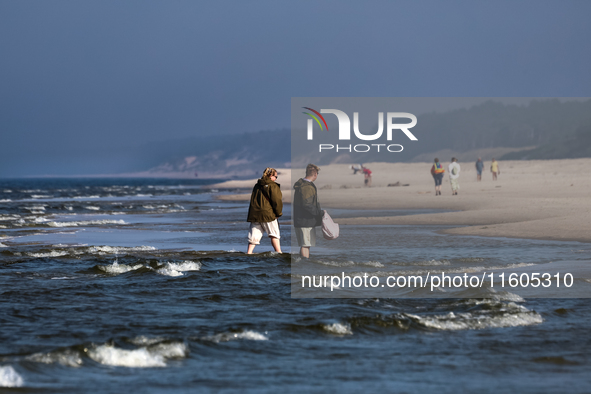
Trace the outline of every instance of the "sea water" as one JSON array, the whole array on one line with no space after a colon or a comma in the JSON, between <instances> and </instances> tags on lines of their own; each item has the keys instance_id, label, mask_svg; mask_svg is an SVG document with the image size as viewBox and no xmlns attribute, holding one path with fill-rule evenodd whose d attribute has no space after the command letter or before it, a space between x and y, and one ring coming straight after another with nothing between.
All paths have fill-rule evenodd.
<instances>
[{"instance_id":1,"label":"sea water","mask_svg":"<svg viewBox=\"0 0 591 394\"><path fill-rule=\"evenodd\" d=\"M200 391L333 392L428 392L591 392L589 344L590 302L586 299L531 299L503 290L490 297L423 299L377 298L293 299L290 285L298 279L291 271L290 227L291 209L287 204L281 227L283 254L273 253L269 240L264 238L253 256L246 256L248 203L217 200L218 195L246 190L219 191L207 186L208 181L147 179L97 179L37 180L1 180L0 186L0 386L47 392L191 392ZM342 226L339 240L319 243L308 263L314 267L383 274L403 271L416 274L428 270L480 272L485 269L506 269L573 261L585 265L591 257L591 246L581 243L443 235L439 226L383 226L383 239L375 239L375 226ZM339 243L359 246L356 253L342 253ZM333 216L352 217L358 213L335 209ZM378 215L409 214L393 211Z\"/></svg>"}]
</instances>

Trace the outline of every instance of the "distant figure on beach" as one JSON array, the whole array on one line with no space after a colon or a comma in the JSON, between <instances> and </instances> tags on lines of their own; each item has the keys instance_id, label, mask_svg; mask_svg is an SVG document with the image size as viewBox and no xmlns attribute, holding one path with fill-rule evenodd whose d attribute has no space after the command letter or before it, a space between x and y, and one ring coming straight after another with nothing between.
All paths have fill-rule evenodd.
<instances>
[{"instance_id":1,"label":"distant figure on beach","mask_svg":"<svg viewBox=\"0 0 591 394\"><path fill-rule=\"evenodd\" d=\"M367 187L371 187L372 181L372 172L369 168L363 167L364 181L365 186Z\"/></svg>"},{"instance_id":2,"label":"distant figure on beach","mask_svg":"<svg viewBox=\"0 0 591 394\"><path fill-rule=\"evenodd\" d=\"M354 171L353 174L354 175L358 172L363 170L363 164L357 164L355 165L351 165L350 168Z\"/></svg>"},{"instance_id":3,"label":"distant figure on beach","mask_svg":"<svg viewBox=\"0 0 591 394\"><path fill-rule=\"evenodd\" d=\"M481 181L481 177L484 166L484 164L481 159L480 157L479 157L475 164L476 169L477 173L477 181Z\"/></svg>"},{"instance_id":4,"label":"distant figure on beach","mask_svg":"<svg viewBox=\"0 0 591 394\"><path fill-rule=\"evenodd\" d=\"M253 188L247 219L250 224L248 236L248 245L247 254L252 254L255 246L259 244L264 232L266 232L271 239L272 245L275 251L281 253L280 240L280 232L277 218L282 217L282 193L279 185L276 181L278 177L277 171L273 168L266 168L261 179L259 179Z\"/></svg>"},{"instance_id":5,"label":"distant figure on beach","mask_svg":"<svg viewBox=\"0 0 591 394\"><path fill-rule=\"evenodd\" d=\"M453 157L451 162L448 167L450 182L452 190L452 195L458 195L459 185L460 164L457 162L457 158Z\"/></svg>"},{"instance_id":6,"label":"distant figure on beach","mask_svg":"<svg viewBox=\"0 0 591 394\"><path fill-rule=\"evenodd\" d=\"M298 244L300 247L300 255L305 258L309 258L311 247L316 245L316 238L315 227L322 225L322 220L323 212L318 201L317 188L313 182L317 179L320 168L312 163L307 165L305 178L300 178L294 185L295 190L293 204L293 222Z\"/></svg>"},{"instance_id":7,"label":"distant figure on beach","mask_svg":"<svg viewBox=\"0 0 591 394\"><path fill-rule=\"evenodd\" d=\"M495 159L496 158L492 158L491 170L493 179L493 181L496 181L497 179L497 175L501 174L500 173L500 169L498 163Z\"/></svg>"},{"instance_id":8,"label":"distant figure on beach","mask_svg":"<svg viewBox=\"0 0 591 394\"><path fill-rule=\"evenodd\" d=\"M434 158L434 163L431 169L431 173L433 177L435 182L435 186L436 196L441 194L441 187L443 176L445 171L443 167L440 163L438 158Z\"/></svg>"}]
</instances>

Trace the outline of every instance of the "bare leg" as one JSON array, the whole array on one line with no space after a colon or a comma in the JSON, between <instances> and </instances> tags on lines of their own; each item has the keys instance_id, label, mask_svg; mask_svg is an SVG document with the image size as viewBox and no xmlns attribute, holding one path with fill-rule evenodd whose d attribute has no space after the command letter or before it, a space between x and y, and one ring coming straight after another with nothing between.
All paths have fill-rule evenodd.
<instances>
[{"instance_id":1,"label":"bare leg","mask_svg":"<svg viewBox=\"0 0 591 394\"><path fill-rule=\"evenodd\" d=\"M300 250L300 255L305 258L309 258L309 247L301 247Z\"/></svg>"},{"instance_id":2,"label":"bare leg","mask_svg":"<svg viewBox=\"0 0 591 394\"><path fill-rule=\"evenodd\" d=\"M282 254L280 244L280 240L276 238L270 236L272 245L273 246L275 251Z\"/></svg>"},{"instance_id":3,"label":"bare leg","mask_svg":"<svg viewBox=\"0 0 591 394\"><path fill-rule=\"evenodd\" d=\"M252 254L254 249L256 245L255 244L251 244L249 243L248 245L247 254Z\"/></svg>"}]
</instances>

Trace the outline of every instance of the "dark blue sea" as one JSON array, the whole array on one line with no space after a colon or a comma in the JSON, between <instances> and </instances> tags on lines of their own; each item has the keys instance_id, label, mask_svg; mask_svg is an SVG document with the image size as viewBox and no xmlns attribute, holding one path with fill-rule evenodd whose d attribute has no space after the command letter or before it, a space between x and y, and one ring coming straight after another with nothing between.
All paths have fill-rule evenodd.
<instances>
[{"instance_id":1,"label":"dark blue sea","mask_svg":"<svg viewBox=\"0 0 591 394\"><path fill-rule=\"evenodd\" d=\"M587 299L525 298L507 290L488 297L423 299L385 298L292 298L292 284L299 279L291 273L290 236L291 207L286 205L281 221L283 254L274 253L266 238L251 257L246 255L248 202L217 200L218 195L248 191L212 189L213 181L152 179L29 179L0 181L0 392L63 393L100 393L287 392L490 393L591 392L591 302ZM441 227L415 226L391 226L380 231L391 241L372 244L367 226L342 226L340 242L362 242L364 253L335 257L332 244L320 242L308 264L358 271L390 272L394 266L415 273L425 269L474 272L568 261L583 264L591 260L591 246L583 243L468 237L440 234ZM333 217L356 216L356 212L333 210ZM396 215L406 212L377 213Z\"/></svg>"}]
</instances>

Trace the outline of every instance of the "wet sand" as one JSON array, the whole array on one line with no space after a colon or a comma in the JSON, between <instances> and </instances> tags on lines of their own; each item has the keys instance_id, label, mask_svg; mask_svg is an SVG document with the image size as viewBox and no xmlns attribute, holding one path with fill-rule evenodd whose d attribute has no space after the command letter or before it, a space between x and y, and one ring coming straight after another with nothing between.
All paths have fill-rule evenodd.
<instances>
[{"instance_id":1,"label":"wet sand","mask_svg":"<svg viewBox=\"0 0 591 394\"><path fill-rule=\"evenodd\" d=\"M435 196L434 183L429 171L432 163L364 163L373 172L371 189L363 186L363 174L354 175L348 164L338 164L323 166L316 184L319 190L319 200L324 208L357 209L431 209L454 211L449 212L387 217L369 217L346 218L335 220L342 225L357 224L420 225L449 225L458 227L442 231L453 234L591 242L591 158L580 159L531 161L511 161L499 162L501 171L497 181L492 181L490 170L490 160L485 160L485 169L482 181L478 182L473 160L467 163L461 162L460 187L459 195L452 197L448 174L444 176L441 196ZM293 179L289 180L288 170L284 170L283 176L280 181L286 202L290 200L288 191L295 180L304 174L303 169L293 169ZM223 199L248 200L250 193L239 196L227 196ZM387 186L398 182L409 186ZM255 180L243 181L252 187ZM235 181L214 186L220 188ZM449 163L443 162L446 169Z\"/></svg>"}]
</instances>

